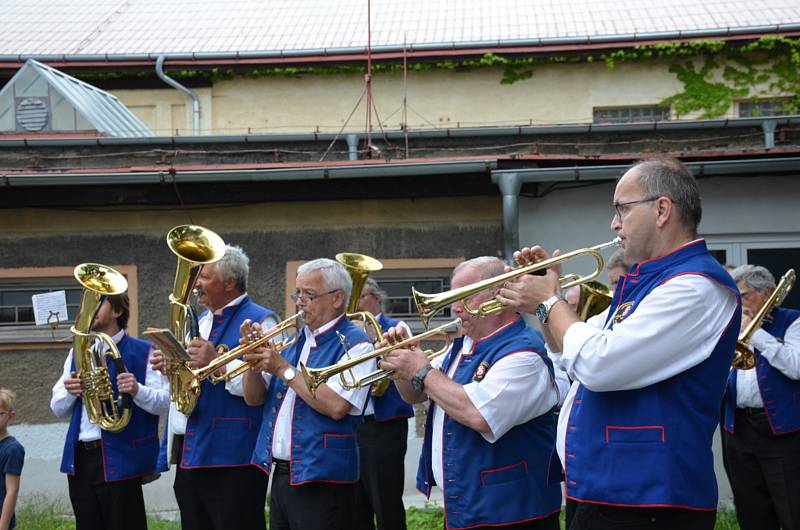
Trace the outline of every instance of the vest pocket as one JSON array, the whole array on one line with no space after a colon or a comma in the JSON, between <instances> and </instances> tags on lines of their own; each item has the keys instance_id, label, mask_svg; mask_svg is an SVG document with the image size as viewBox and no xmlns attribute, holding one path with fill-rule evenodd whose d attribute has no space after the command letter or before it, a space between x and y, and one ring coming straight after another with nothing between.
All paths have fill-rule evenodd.
<instances>
[{"instance_id":1,"label":"vest pocket","mask_svg":"<svg viewBox=\"0 0 800 530\"><path fill-rule=\"evenodd\" d=\"M355 447L355 437L351 434L323 433L323 445L325 448L338 449L351 449Z\"/></svg>"},{"instance_id":2,"label":"vest pocket","mask_svg":"<svg viewBox=\"0 0 800 530\"><path fill-rule=\"evenodd\" d=\"M664 426L615 426L607 425L605 431L605 439L606 443L666 443L666 436Z\"/></svg>"},{"instance_id":3,"label":"vest pocket","mask_svg":"<svg viewBox=\"0 0 800 530\"><path fill-rule=\"evenodd\" d=\"M490 485L494 485L524 479L528 473L526 461L521 461L511 465L497 468L482 470L480 474L481 485L485 486Z\"/></svg>"}]
</instances>

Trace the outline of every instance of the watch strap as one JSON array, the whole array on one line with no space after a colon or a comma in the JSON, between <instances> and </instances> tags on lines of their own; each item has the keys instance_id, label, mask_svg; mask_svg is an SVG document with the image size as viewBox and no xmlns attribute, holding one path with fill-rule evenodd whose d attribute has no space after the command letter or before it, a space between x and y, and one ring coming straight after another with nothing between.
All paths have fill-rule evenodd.
<instances>
[{"instance_id":1,"label":"watch strap","mask_svg":"<svg viewBox=\"0 0 800 530\"><path fill-rule=\"evenodd\" d=\"M547 323L549 319L550 313L555 304L560 301L566 301L564 296L561 294L556 294L546 300L543 304L544 308L543 315L540 315L540 320L542 324Z\"/></svg>"},{"instance_id":2,"label":"watch strap","mask_svg":"<svg viewBox=\"0 0 800 530\"><path fill-rule=\"evenodd\" d=\"M411 381L412 387L416 390L420 392L424 390L424 379L433 368L432 364L428 364L420 369L413 377Z\"/></svg>"}]
</instances>

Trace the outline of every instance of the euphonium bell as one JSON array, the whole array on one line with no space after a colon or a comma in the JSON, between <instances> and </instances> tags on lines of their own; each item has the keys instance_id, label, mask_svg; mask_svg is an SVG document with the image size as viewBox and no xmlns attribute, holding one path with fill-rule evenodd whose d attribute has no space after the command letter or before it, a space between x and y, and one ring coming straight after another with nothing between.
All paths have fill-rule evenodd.
<instances>
[{"instance_id":1,"label":"euphonium bell","mask_svg":"<svg viewBox=\"0 0 800 530\"><path fill-rule=\"evenodd\" d=\"M225 252L225 243L216 233L203 227L194 225L180 225L170 230L166 237L169 248L178 258L177 267L170 300L170 329L182 345L186 348L186 336L193 338L198 337L197 317L192 307L187 303L202 267L220 260ZM170 362L165 365L165 371L170 383L170 398L175 404L177 409L184 414L190 414L196 405L199 387L195 388L186 383L194 379L187 364Z\"/></svg>"},{"instance_id":2,"label":"euphonium bell","mask_svg":"<svg viewBox=\"0 0 800 530\"><path fill-rule=\"evenodd\" d=\"M107 368L100 363L99 355L91 349L96 338L107 344L109 349L104 355L112 359L119 374L127 371L119 351L111 337L104 333L91 331L92 323L103 302L107 296L121 294L127 290L127 282L122 274L107 266L93 263L83 263L74 268L74 276L84 288L74 325L70 328L73 335L73 358L77 373L83 384L83 403L90 421L106 431L117 432L126 427L131 417L132 397L128 394L120 394L118 400L114 395L113 385Z\"/></svg>"}]
</instances>

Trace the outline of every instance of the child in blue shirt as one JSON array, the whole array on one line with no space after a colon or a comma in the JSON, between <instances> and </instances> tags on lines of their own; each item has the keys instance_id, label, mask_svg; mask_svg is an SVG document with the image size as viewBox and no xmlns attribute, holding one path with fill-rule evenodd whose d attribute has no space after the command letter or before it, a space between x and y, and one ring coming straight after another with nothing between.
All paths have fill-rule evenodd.
<instances>
[{"instance_id":1,"label":"child in blue shirt","mask_svg":"<svg viewBox=\"0 0 800 530\"><path fill-rule=\"evenodd\" d=\"M8 431L8 425L16 416L14 408L16 395L8 389L0 388L0 472L2 476L0 483L0 530L9 530L15 528L15 509L19 491L20 477L24 461L24 448Z\"/></svg>"}]
</instances>

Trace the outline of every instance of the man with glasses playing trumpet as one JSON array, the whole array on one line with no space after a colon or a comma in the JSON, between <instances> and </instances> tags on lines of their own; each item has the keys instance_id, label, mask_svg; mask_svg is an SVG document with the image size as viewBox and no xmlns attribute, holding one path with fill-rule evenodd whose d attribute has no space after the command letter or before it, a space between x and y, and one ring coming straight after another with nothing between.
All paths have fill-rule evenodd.
<instances>
[{"instance_id":1,"label":"man with glasses playing trumpet","mask_svg":"<svg viewBox=\"0 0 800 530\"><path fill-rule=\"evenodd\" d=\"M463 337L453 341L447 353L432 360L419 348L391 350L379 363L382 369L393 370L397 388L409 404L431 400L417 479L417 488L429 496L433 486L438 485L443 491L446 528L497 527L527 529L558 529L561 500L560 480L557 463L553 466L555 435L555 408L558 398L551 361L546 357L543 340L530 329L513 309L506 309L482 318L468 314L461 303L454 303L451 310L462 322ZM504 271L504 264L496 257L480 257L462 263L453 271L452 286L457 288L499 275ZM464 301L473 308L495 295L496 289L478 293ZM399 327L386 333L385 342L392 345L405 337Z\"/></svg>"},{"instance_id":2,"label":"man with glasses playing trumpet","mask_svg":"<svg viewBox=\"0 0 800 530\"><path fill-rule=\"evenodd\" d=\"M273 476L270 507L270 526L271 530L351 529L354 510L354 487L359 477L359 456L355 433L367 398L368 388L346 389L337 379L321 384L313 394L300 374L300 366L325 367L372 351L373 347L366 333L347 318L346 309L352 287L352 279L344 267L336 261L322 258L305 263L298 268L294 300L302 313L304 323L297 341L279 353L273 344L264 344L243 356L252 369L244 375L244 396L249 405L264 405L260 431L251 462ZM263 327L246 322L241 329L243 341L260 332ZM353 370L353 377L358 378L372 371L376 362L359 363Z\"/></svg>"},{"instance_id":3,"label":"man with glasses playing trumpet","mask_svg":"<svg viewBox=\"0 0 800 530\"><path fill-rule=\"evenodd\" d=\"M248 406L234 383L214 385L208 380L202 382L202 391L191 414L183 416L172 403L168 422L167 443L162 445L161 470L168 469L168 457L177 462L174 490L181 514L181 525L184 530L195 529L223 530L230 528L261 529L265 527L264 510L267 482L257 468L251 465L250 458L255 444L261 417L261 408ZM266 329L277 323L273 312L253 302L247 293L249 258L239 246L226 245L225 252L219 261L204 266L197 279L198 303L207 309L198 319L200 337L190 338L187 350L191 357L189 366L194 369L206 366L221 352L239 344L239 327L245 319L261 322ZM163 353L157 351L152 362L159 370L164 368Z\"/></svg>"},{"instance_id":4,"label":"man with glasses playing trumpet","mask_svg":"<svg viewBox=\"0 0 800 530\"><path fill-rule=\"evenodd\" d=\"M712 451L712 438L740 324L741 310L738 289L729 274L711 257L703 240L696 237L701 214L699 190L693 175L677 159L659 158L637 163L620 178L615 188L611 227L622 240L625 262L633 264L629 273L620 279L610 309L583 323L562 299L558 266L550 269L544 276L522 275L499 291L498 302L539 315L549 347L560 356L560 362L574 382L560 414L557 447L565 469L565 492L578 503L570 530L625 528L672 529L713 529L718 499ZM526 263L550 258L540 246L517 253L518 261Z\"/></svg>"}]
</instances>

